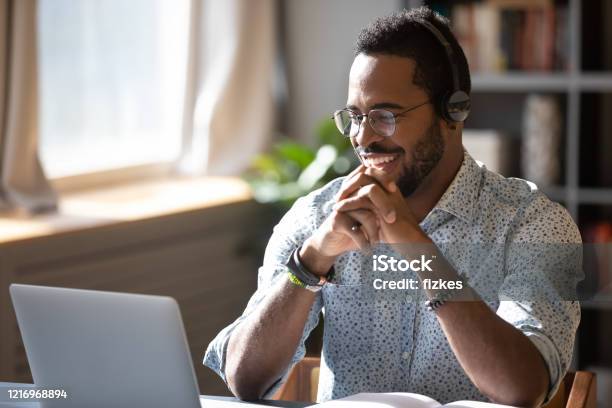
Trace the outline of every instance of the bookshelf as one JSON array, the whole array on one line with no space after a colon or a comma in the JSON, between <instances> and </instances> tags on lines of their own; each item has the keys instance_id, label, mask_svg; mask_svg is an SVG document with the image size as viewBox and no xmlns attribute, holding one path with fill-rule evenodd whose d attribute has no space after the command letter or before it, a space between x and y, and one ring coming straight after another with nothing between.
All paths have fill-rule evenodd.
<instances>
[{"instance_id":1,"label":"bookshelf","mask_svg":"<svg viewBox=\"0 0 612 408\"><path fill-rule=\"evenodd\" d=\"M536 0L529 7L552 5L556 8L563 8L566 27L564 54L566 58L564 66L546 70L488 70L484 72L473 69L471 60L473 109L465 128L493 128L497 125L501 131L511 134L520 141L522 137L520 124L522 112L527 96L531 94L554 95L559 103L563 119L560 151L561 173L558 183L554 185L538 185L552 200L563 203L580 228L584 239L591 225L599 223L612 223L612 136L612 114L612 31L608 22L612 17L612 9L607 0ZM612 353L607 349L605 333L612 330L612 292L596 296L595 301L582 302L583 318L578 334L573 367L583 369L592 365L612 368ZM407 9L425 4L450 18L455 28L457 23L453 18L453 8L460 6L481 5L488 2L503 7L512 3L507 0L433 0L429 1L405 0L401 5ZM529 178L520 173L507 175Z\"/></svg>"},{"instance_id":2,"label":"bookshelf","mask_svg":"<svg viewBox=\"0 0 612 408\"><path fill-rule=\"evenodd\" d=\"M573 90L580 91L612 91L612 74L588 73L582 73L574 76L562 73L552 73L548 74L534 73L530 74L516 73L515 72L504 74L479 74L477 73L472 76L472 88L474 92L493 91L516 92L569 92Z\"/></svg>"},{"instance_id":3,"label":"bookshelf","mask_svg":"<svg viewBox=\"0 0 612 408\"><path fill-rule=\"evenodd\" d=\"M583 226L579 207L583 205L600 205L612 208L612 186L585 186L580 183L581 160L586 159L580 155L580 144L590 142L581 137L581 111L584 93L612 93L612 69L596 71L583 69L584 63L582 59L582 18L583 0L551 1L552 4L561 4L567 8L567 69L544 72L540 71L520 71L516 70L492 73L472 71L472 94L478 106L478 98L484 96L489 100L491 95L496 96L498 100L504 98L513 98L511 94L548 93L558 95L562 102L565 119L563 133L563 173L559 185L540 186L552 199L562 202L579 225ZM415 7L425 4L444 13L454 6L448 1L430 1L408 0L403 2L404 7ZM476 105L465 127L480 127L483 123ZM506 115L506 105L499 105L498 116ZM511 114L515 120L520 116L520 105ZM489 107L488 116L496 107ZM465 4L471 1L462 1L454 3ZM541 4L546 2L540 1L534 3Z\"/></svg>"}]
</instances>

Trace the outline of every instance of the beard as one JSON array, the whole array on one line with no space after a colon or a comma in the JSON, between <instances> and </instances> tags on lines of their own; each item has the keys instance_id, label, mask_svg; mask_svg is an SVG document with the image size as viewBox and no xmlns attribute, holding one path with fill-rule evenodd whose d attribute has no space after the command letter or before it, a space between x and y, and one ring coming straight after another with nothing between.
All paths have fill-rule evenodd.
<instances>
[{"instance_id":1,"label":"beard","mask_svg":"<svg viewBox=\"0 0 612 408\"><path fill-rule=\"evenodd\" d=\"M410 155L410 166L402 165L401 172L396 181L397 186L404 197L411 195L436 166L442 158L445 148L445 143L437 121L434 119L424 134L416 143ZM366 153L403 153L408 154L405 150L400 147L390 150L376 143L366 147L358 146L354 146L354 150L358 157Z\"/></svg>"},{"instance_id":2,"label":"beard","mask_svg":"<svg viewBox=\"0 0 612 408\"><path fill-rule=\"evenodd\" d=\"M445 148L444 140L436 120L434 120L423 136L417 143L414 148L411 155L411 165L403 167L402 172L396 182L397 186L404 197L411 195L436 166L442 158Z\"/></svg>"}]
</instances>

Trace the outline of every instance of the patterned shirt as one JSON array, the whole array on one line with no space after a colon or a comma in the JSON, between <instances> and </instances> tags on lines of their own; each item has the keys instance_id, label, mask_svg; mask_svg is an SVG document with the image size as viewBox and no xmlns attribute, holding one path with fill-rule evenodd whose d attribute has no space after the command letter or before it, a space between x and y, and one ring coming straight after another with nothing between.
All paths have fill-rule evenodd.
<instances>
[{"instance_id":1,"label":"patterned shirt","mask_svg":"<svg viewBox=\"0 0 612 408\"><path fill-rule=\"evenodd\" d=\"M549 279L539 279L536 286L529 284L535 277L554 276L574 286L582 276L581 258L571 251L513 250L507 244L567 243L573 245L582 243L576 226L565 209L542 194L534 184L517 178L507 178L490 171L465 152L462 165L441 199L419 225L458 272L466 276L470 285L479 292L494 286L497 296L483 299L496 314L526 335L540 352L550 374L549 398L554 394L571 361L575 334L580 318L579 302L565 300ZM354 250L338 257L335 264L336 278L318 293L305 326L303 335L292 361L281 379L265 394L270 397L286 378L292 366L305 356L304 342L318 322L320 311L324 316L324 335L317 401L340 398L361 392L410 392L428 395L442 403L464 399L487 400L470 381L453 353L434 312L425 309L422 302L406 297L404 302L364 301L367 288L360 280L364 264L371 263L371 257ZM287 278L285 264L290 254L310 236L331 213L342 179L336 179L324 187L298 200L273 230L258 277L258 288L251 298L242 316L220 332L208 347L203 362L223 378L229 337L236 326L255 310L278 280ZM461 243L492 243L483 251L468 251Z\"/></svg>"}]
</instances>

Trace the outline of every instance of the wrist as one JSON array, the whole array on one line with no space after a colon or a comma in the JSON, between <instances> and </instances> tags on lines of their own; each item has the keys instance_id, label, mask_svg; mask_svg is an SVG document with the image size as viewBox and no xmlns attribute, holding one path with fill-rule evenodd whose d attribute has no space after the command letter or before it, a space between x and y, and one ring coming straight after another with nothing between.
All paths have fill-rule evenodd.
<instances>
[{"instance_id":1,"label":"wrist","mask_svg":"<svg viewBox=\"0 0 612 408\"><path fill-rule=\"evenodd\" d=\"M395 229L395 234L391 234L388 244L433 244L433 242L429 236L422 230L418 224L416 225L408 222L403 224L398 223L396 231Z\"/></svg>"},{"instance_id":2,"label":"wrist","mask_svg":"<svg viewBox=\"0 0 612 408\"><path fill-rule=\"evenodd\" d=\"M415 229L411 239L412 242L420 244L433 244L433 242L429 236L418 226Z\"/></svg>"},{"instance_id":3,"label":"wrist","mask_svg":"<svg viewBox=\"0 0 612 408\"><path fill-rule=\"evenodd\" d=\"M326 276L329 272L333 265L336 257L323 255L314 243L312 238L308 238L301 247L299 254L300 259L303 265L312 273L319 276Z\"/></svg>"}]
</instances>

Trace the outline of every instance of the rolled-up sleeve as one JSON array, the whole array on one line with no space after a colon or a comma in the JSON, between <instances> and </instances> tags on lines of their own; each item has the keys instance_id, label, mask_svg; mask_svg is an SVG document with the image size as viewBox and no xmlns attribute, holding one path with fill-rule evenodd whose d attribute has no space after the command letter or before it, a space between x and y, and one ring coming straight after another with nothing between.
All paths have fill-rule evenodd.
<instances>
[{"instance_id":1,"label":"rolled-up sleeve","mask_svg":"<svg viewBox=\"0 0 612 408\"><path fill-rule=\"evenodd\" d=\"M546 402L555 394L571 362L576 332L580 319L580 306L575 294L576 286L583 276L582 265L581 237L575 224L565 209L555 203L536 197L517 219L516 228L507 247L506 277L500 292L500 305L497 311L498 315L524 333L539 351L547 366L550 378L550 384Z\"/></svg>"},{"instance_id":2,"label":"rolled-up sleeve","mask_svg":"<svg viewBox=\"0 0 612 408\"><path fill-rule=\"evenodd\" d=\"M225 369L227 348L230 337L235 329L252 313L257 310L268 295L272 287L282 279L286 279L286 269L285 264L291 253L309 237L316 227L316 208L310 195L298 200L275 227L266 249L263 264L259 269L257 290L250 299L242 315L218 334L209 345L204 356L203 363L214 371L227 383ZM268 396L274 393L285 381L292 367L305 356L305 342L310 333L318 324L319 314L322 307L321 296L319 292L309 314L301 339L289 366L285 370L282 376L266 394Z\"/></svg>"}]
</instances>

